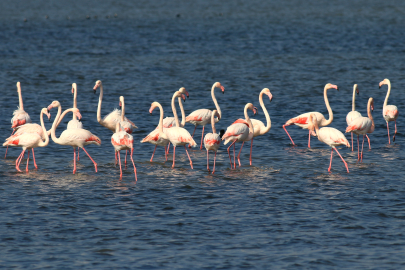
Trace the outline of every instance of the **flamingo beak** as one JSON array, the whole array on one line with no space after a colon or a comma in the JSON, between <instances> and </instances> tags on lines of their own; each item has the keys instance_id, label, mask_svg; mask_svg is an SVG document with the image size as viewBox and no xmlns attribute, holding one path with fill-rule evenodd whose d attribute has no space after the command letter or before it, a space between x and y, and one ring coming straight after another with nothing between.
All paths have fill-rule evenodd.
<instances>
[{"instance_id":1,"label":"flamingo beak","mask_svg":"<svg viewBox=\"0 0 405 270\"><path fill-rule=\"evenodd\" d=\"M120 100L119 104L119 108L122 109L122 104Z\"/></svg>"},{"instance_id":2,"label":"flamingo beak","mask_svg":"<svg viewBox=\"0 0 405 270\"><path fill-rule=\"evenodd\" d=\"M224 94L225 88L221 85L220 87L222 91L223 95Z\"/></svg>"},{"instance_id":3,"label":"flamingo beak","mask_svg":"<svg viewBox=\"0 0 405 270\"><path fill-rule=\"evenodd\" d=\"M257 114L258 116L258 110L255 106L253 110L253 111L255 115Z\"/></svg>"},{"instance_id":4,"label":"flamingo beak","mask_svg":"<svg viewBox=\"0 0 405 270\"><path fill-rule=\"evenodd\" d=\"M184 102L186 101L186 98L184 94L181 94L181 96Z\"/></svg>"},{"instance_id":5,"label":"flamingo beak","mask_svg":"<svg viewBox=\"0 0 405 270\"><path fill-rule=\"evenodd\" d=\"M93 89L93 93L96 94L96 89Z\"/></svg>"},{"instance_id":6,"label":"flamingo beak","mask_svg":"<svg viewBox=\"0 0 405 270\"><path fill-rule=\"evenodd\" d=\"M187 98L189 98L189 94L187 90L185 90L185 91Z\"/></svg>"},{"instance_id":7,"label":"flamingo beak","mask_svg":"<svg viewBox=\"0 0 405 270\"><path fill-rule=\"evenodd\" d=\"M268 93L268 95L271 102L273 98L273 97L271 93Z\"/></svg>"},{"instance_id":8,"label":"flamingo beak","mask_svg":"<svg viewBox=\"0 0 405 270\"><path fill-rule=\"evenodd\" d=\"M72 91L72 96L74 93L74 88L72 88L71 93Z\"/></svg>"}]
</instances>

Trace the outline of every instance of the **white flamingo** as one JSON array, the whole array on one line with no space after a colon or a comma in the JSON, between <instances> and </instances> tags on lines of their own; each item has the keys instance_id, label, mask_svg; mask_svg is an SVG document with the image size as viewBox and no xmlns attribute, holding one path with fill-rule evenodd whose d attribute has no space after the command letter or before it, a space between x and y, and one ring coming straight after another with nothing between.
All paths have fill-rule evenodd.
<instances>
[{"instance_id":1,"label":"white flamingo","mask_svg":"<svg viewBox=\"0 0 405 270\"><path fill-rule=\"evenodd\" d=\"M194 111L186 117L186 122L188 122L194 125L195 125L195 129L194 129L192 137L193 137L196 129L198 125L202 125L203 127L202 135L201 140L200 150L202 150L202 146L204 135L204 129L206 124L210 123L212 111L208 109L201 109ZM219 82L215 82L212 87L211 90L211 95L216 108L216 109L222 118L222 114L216 98L214 92L215 88L219 88L222 90L223 94L225 89ZM220 120L216 117L215 122L217 122ZM191 147L190 144L189 147Z\"/></svg>"},{"instance_id":2,"label":"white flamingo","mask_svg":"<svg viewBox=\"0 0 405 270\"><path fill-rule=\"evenodd\" d=\"M388 133L389 145L390 143L389 126L389 122L394 121L395 121L395 132L393 138L394 143L395 141L395 136L397 132L396 121L396 120L398 116L398 108L394 105L387 105L387 104L391 89L391 84L389 79L385 79L379 83L379 87L381 88L381 86L385 84L388 85L388 89L384 103L383 108L383 116L387 124L387 129Z\"/></svg>"},{"instance_id":3,"label":"white flamingo","mask_svg":"<svg viewBox=\"0 0 405 270\"><path fill-rule=\"evenodd\" d=\"M207 151L207 170L210 171L209 164L209 151L213 151L215 152L214 159L214 164L212 174L214 174L215 170L216 157L217 151L219 148L221 142L221 138L224 133L224 130L221 130L220 134L216 134L215 121L215 117L216 115L220 121L220 116L218 112L214 109L211 116L211 119L212 133L207 133L204 138L204 145Z\"/></svg>"},{"instance_id":4,"label":"white flamingo","mask_svg":"<svg viewBox=\"0 0 405 270\"><path fill-rule=\"evenodd\" d=\"M43 114L46 114L50 119L50 115L46 107L41 110L40 119L42 131L42 134L44 134L45 141L44 142L42 136L36 133L31 133L15 134L6 139L6 141L2 146L11 146L22 147L23 150L19 156L16 160L16 170L20 172L22 171L19 168L22 159L23 159L25 151L28 150L28 156L27 161L26 172L30 171L28 170L29 161L29 155L30 151L37 147L44 147L48 145L49 141L49 137L46 131L43 120ZM34 164L36 169L37 167L36 162Z\"/></svg>"},{"instance_id":5,"label":"white flamingo","mask_svg":"<svg viewBox=\"0 0 405 270\"><path fill-rule=\"evenodd\" d=\"M120 127L120 123L116 123L116 132L112 135L111 140L111 142L115 150L118 154L120 169L120 181L122 178L122 170L121 165L120 154L119 152L122 150L130 150L131 152L130 157L133 164L134 169L135 179L137 182L137 176L136 167L133 160L133 136L129 134L124 130L123 131Z\"/></svg>"}]
</instances>

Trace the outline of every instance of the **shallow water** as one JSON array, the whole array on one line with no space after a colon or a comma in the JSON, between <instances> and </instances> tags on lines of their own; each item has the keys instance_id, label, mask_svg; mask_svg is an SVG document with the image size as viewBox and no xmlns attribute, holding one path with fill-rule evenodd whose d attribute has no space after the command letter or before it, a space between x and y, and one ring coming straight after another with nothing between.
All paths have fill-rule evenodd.
<instances>
[{"instance_id":1,"label":"shallow water","mask_svg":"<svg viewBox=\"0 0 405 270\"><path fill-rule=\"evenodd\" d=\"M7 138L11 132L9 120L18 103L15 82L21 81L25 109L38 124L40 109L59 99L64 109L72 106L71 83L78 83L78 104L85 127L101 138L103 145L86 147L99 166L96 174L92 163L81 150L77 174L73 175L72 148L51 143L48 147L35 149L39 169L24 173L16 173L14 162L21 150L10 148L8 158L0 161L0 209L1 265L6 268L104 269L115 268L169 269L264 268L338 268L397 269L404 265L405 188L402 167L404 158L401 110L404 106L405 62L404 52L405 4L401 1L368 1L331 3L323 1L283 1L277 4L259 1L220 3L213 1L140 1L133 3L122 1L52 1L16 1L12 3L0 3L0 44L1 138ZM139 143L158 123L158 111L149 116L148 110L152 101L159 101L169 116L171 94L184 85L191 95L184 105L187 114L198 108L214 108L209 89L216 80L225 87L225 94L215 91L223 116L216 129L224 129L243 114L243 106L249 101L259 108L258 93L267 86L273 94L273 102L264 99L273 124L268 135L256 138L253 145L253 166L249 166L249 143L243 150L240 169L230 170L226 148L222 145L217 155L216 174L211 176L206 170L206 152L194 149L190 152L195 168L191 170L184 149L177 148L176 169L171 169L172 156L165 163L162 149L157 148L154 163L149 162L154 146ZM334 155L332 173L328 173L330 148L315 138L311 140L311 149L307 148L308 133L295 126L287 127L297 146L293 148L282 127L287 120L301 113L316 110L328 117L323 98L323 87L328 82L338 85L340 90L329 90L328 97L335 116L331 126L343 131L346 127L345 116L351 110L352 84L359 84L360 95L356 97L356 108L365 116L368 97L374 97L376 130L370 135L372 150L365 150L363 163L356 163L357 153L340 146L339 151L349 164L349 175L338 156ZM110 142L111 133L96 122L98 95L91 90L99 78L104 84L103 116L117 106L119 95L125 96L127 117L136 123L134 156L139 182L135 182L131 165L126 169L121 182ZM398 106L400 112L396 142L388 145L386 124L382 117L382 109L387 87L378 88L378 83L385 78L391 79L392 90L389 102ZM200 127L196 132L196 142L200 143L201 131ZM261 108L255 118L265 121ZM61 133L69 119L65 120L56 133ZM191 133L194 127L187 124L187 128Z\"/></svg>"}]
</instances>

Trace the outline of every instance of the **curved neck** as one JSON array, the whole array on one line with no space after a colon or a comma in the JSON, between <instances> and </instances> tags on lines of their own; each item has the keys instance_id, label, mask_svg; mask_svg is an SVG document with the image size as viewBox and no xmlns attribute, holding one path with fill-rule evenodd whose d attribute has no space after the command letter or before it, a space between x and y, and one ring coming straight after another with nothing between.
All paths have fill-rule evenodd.
<instances>
[{"instance_id":1,"label":"curved neck","mask_svg":"<svg viewBox=\"0 0 405 270\"><path fill-rule=\"evenodd\" d=\"M121 120L123 123L125 116L125 105L124 98L121 102Z\"/></svg>"},{"instance_id":2,"label":"curved neck","mask_svg":"<svg viewBox=\"0 0 405 270\"><path fill-rule=\"evenodd\" d=\"M261 92L259 96L259 102L264 113L266 118L266 126L264 130L260 132L262 133L260 134L264 134L268 132L271 128L271 120L267 110L264 104L263 99L263 92Z\"/></svg>"},{"instance_id":3,"label":"curved neck","mask_svg":"<svg viewBox=\"0 0 405 270\"><path fill-rule=\"evenodd\" d=\"M172 102L171 103L172 107L172 111L175 118L175 123L177 127L180 127L180 125L177 113L175 106L175 101L176 93L175 93L172 98Z\"/></svg>"},{"instance_id":4,"label":"curved neck","mask_svg":"<svg viewBox=\"0 0 405 270\"><path fill-rule=\"evenodd\" d=\"M41 142L37 145L40 147L44 147L48 145L49 141L49 136L46 130L43 119L43 112L41 109L40 120L41 125L43 132L43 133L45 137L45 141L43 142L41 138Z\"/></svg>"},{"instance_id":5,"label":"curved neck","mask_svg":"<svg viewBox=\"0 0 405 270\"><path fill-rule=\"evenodd\" d=\"M371 111L371 107L372 99L369 99L367 107L367 111L368 117L372 122L372 125L369 131L368 132L368 133L372 133L374 131L375 125Z\"/></svg>"},{"instance_id":6,"label":"curved neck","mask_svg":"<svg viewBox=\"0 0 405 270\"><path fill-rule=\"evenodd\" d=\"M221 119L222 117L222 115L221 110L219 106L216 98L214 93L215 87L215 83L212 87L211 91L211 95L217 111L218 111L218 112L220 116Z\"/></svg>"},{"instance_id":7,"label":"curved neck","mask_svg":"<svg viewBox=\"0 0 405 270\"><path fill-rule=\"evenodd\" d=\"M178 97L178 100L181 112L182 118L180 125L180 127L184 127L186 119L184 109L182 102L182 101L181 97Z\"/></svg>"},{"instance_id":8,"label":"curved neck","mask_svg":"<svg viewBox=\"0 0 405 270\"><path fill-rule=\"evenodd\" d=\"M76 86L72 88L74 88L74 101L73 108L77 108L77 88ZM76 114L73 114L73 118L71 119L76 120L77 120Z\"/></svg>"},{"instance_id":9,"label":"curved neck","mask_svg":"<svg viewBox=\"0 0 405 270\"><path fill-rule=\"evenodd\" d=\"M391 89L391 85L389 81L387 84L388 85L388 89L384 103L383 107L384 105L384 107L387 106L388 99L390 94Z\"/></svg>"},{"instance_id":10,"label":"curved neck","mask_svg":"<svg viewBox=\"0 0 405 270\"><path fill-rule=\"evenodd\" d=\"M246 121L249 125L249 132L252 133L254 132L252 123L249 116L247 111L248 109L248 105L246 105L244 111L245 119Z\"/></svg>"},{"instance_id":11,"label":"curved neck","mask_svg":"<svg viewBox=\"0 0 405 270\"><path fill-rule=\"evenodd\" d=\"M319 135L319 128L318 123L315 119L315 121L312 119L316 116L314 115L310 115L312 124L316 127L315 128L316 134L319 140L321 141Z\"/></svg>"},{"instance_id":12,"label":"curved neck","mask_svg":"<svg viewBox=\"0 0 405 270\"><path fill-rule=\"evenodd\" d=\"M352 104L352 111L355 111L355 100L356 88L354 85L353 89L353 93Z\"/></svg>"},{"instance_id":13,"label":"curved neck","mask_svg":"<svg viewBox=\"0 0 405 270\"><path fill-rule=\"evenodd\" d=\"M216 134L215 121L215 114L213 113L212 112L211 119L212 133L215 134Z\"/></svg>"},{"instance_id":14,"label":"curved neck","mask_svg":"<svg viewBox=\"0 0 405 270\"><path fill-rule=\"evenodd\" d=\"M160 111L160 115L159 124L158 126L159 136L162 136L164 134L163 129L163 122L164 112L163 108L160 104L156 105L159 107Z\"/></svg>"},{"instance_id":15,"label":"curved neck","mask_svg":"<svg viewBox=\"0 0 405 270\"><path fill-rule=\"evenodd\" d=\"M329 119L322 123L324 127L325 126L326 126L330 124L333 120L333 113L331 107L330 107L327 95L327 90L328 90L325 86L324 91L324 96L325 104L327 108L329 116Z\"/></svg>"},{"instance_id":16,"label":"curved neck","mask_svg":"<svg viewBox=\"0 0 405 270\"><path fill-rule=\"evenodd\" d=\"M55 133L56 129L61 121L67 113L73 111L74 109L75 108L71 108L64 111L62 115L60 115L61 111L61 105L59 105L58 108L58 112L57 116L56 116L51 129L51 137L54 142L60 144L65 144L58 138L57 138Z\"/></svg>"},{"instance_id":17,"label":"curved neck","mask_svg":"<svg viewBox=\"0 0 405 270\"><path fill-rule=\"evenodd\" d=\"M19 97L19 108L20 110L24 110L23 103L22 95L21 93L21 89L20 85L17 86L17 90Z\"/></svg>"},{"instance_id":18,"label":"curved neck","mask_svg":"<svg viewBox=\"0 0 405 270\"><path fill-rule=\"evenodd\" d=\"M97 114L97 121L101 124L102 124L101 111L102 102L103 94L103 86L104 85L100 84L100 91L99 100Z\"/></svg>"}]
</instances>

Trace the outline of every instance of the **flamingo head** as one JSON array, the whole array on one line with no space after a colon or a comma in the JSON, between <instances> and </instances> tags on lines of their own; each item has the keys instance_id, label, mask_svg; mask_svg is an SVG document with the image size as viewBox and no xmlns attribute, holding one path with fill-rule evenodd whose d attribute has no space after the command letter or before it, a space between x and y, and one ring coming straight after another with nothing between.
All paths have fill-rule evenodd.
<instances>
[{"instance_id":1,"label":"flamingo head","mask_svg":"<svg viewBox=\"0 0 405 270\"><path fill-rule=\"evenodd\" d=\"M96 93L97 88L102 86L102 84L101 80L97 80L94 87L93 88L94 93Z\"/></svg>"},{"instance_id":2,"label":"flamingo head","mask_svg":"<svg viewBox=\"0 0 405 270\"><path fill-rule=\"evenodd\" d=\"M43 108L41 111L42 113L47 115L48 119L49 121L51 117L51 115L48 110L47 108Z\"/></svg>"},{"instance_id":3,"label":"flamingo head","mask_svg":"<svg viewBox=\"0 0 405 270\"><path fill-rule=\"evenodd\" d=\"M220 88L221 89L223 94L224 94L225 89L221 84L220 82L216 82L214 85L214 87Z\"/></svg>"},{"instance_id":4,"label":"flamingo head","mask_svg":"<svg viewBox=\"0 0 405 270\"><path fill-rule=\"evenodd\" d=\"M379 83L379 88L383 87L381 86L385 84L389 85L390 83L389 79L385 79Z\"/></svg>"},{"instance_id":5,"label":"flamingo head","mask_svg":"<svg viewBox=\"0 0 405 270\"><path fill-rule=\"evenodd\" d=\"M337 85L331 84L329 83L325 85L325 89L329 89L333 88L337 90L339 90Z\"/></svg>"},{"instance_id":6,"label":"flamingo head","mask_svg":"<svg viewBox=\"0 0 405 270\"><path fill-rule=\"evenodd\" d=\"M358 95L359 95L359 91L358 86L357 84L353 84L355 85L353 86L357 94Z\"/></svg>"},{"instance_id":7,"label":"flamingo head","mask_svg":"<svg viewBox=\"0 0 405 270\"><path fill-rule=\"evenodd\" d=\"M72 96L77 88L77 84L75 83L74 83L72 85L72 91L71 89L72 94Z\"/></svg>"},{"instance_id":8,"label":"flamingo head","mask_svg":"<svg viewBox=\"0 0 405 270\"><path fill-rule=\"evenodd\" d=\"M17 82L16 84L17 88L17 92L21 92L21 89L20 82Z\"/></svg>"},{"instance_id":9,"label":"flamingo head","mask_svg":"<svg viewBox=\"0 0 405 270\"><path fill-rule=\"evenodd\" d=\"M124 97L122 96L120 96L119 101L119 105L120 109L122 109L122 105L124 102Z\"/></svg>"},{"instance_id":10,"label":"flamingo head","mask_svg":"<svg viewBox=\"0 0 405 270\"><path fill-rule=\"evenodd\" d=\"M186 95L188 99L189 95L189 94L187 90L183 87L182 86L179 90L180 93L181 91L181 93Z\"/></svg>"},{"instance_id":11,"label":"flamingo head","mask_svg":"<svg viewBox=\"0 0 405 270\"><path fill-rule=\"evenodd\" d=\"M254 114L257 114L257 108L255 107L254 106L252 103L247 103L245 106L246 109L248 109L252 110Z\"/></svg>"},{"instance_id":12,"label":"flamingo head","mask_svg":"<svg viewBox=\"0 0 405 270\"><path fill-rule=\"evenodd\" d=\"M72 111L76 116L79 121L80 121L82 117L78 108L73 108L73 111Z\"/></svg>"},{"instance_id":13,"label":"flamingo head","mask_svg":"<svg viewBox=\"0 0 405 270\"><path fill-rule=\"evenodd\" d=\"M213 113L214 118L216 115L218 119L218 122L221 118L221 117L217 110L213 110L212 115Z\"/></svg>"},{"instance_id":14,"label":"flamingo head","mask_svg":"<svg viewBox=\"0 0 405 270\"><path fill-rule=\"evenodd\" d=\"M273 96L272 95L269 89L268 88L264 88L262 91L263 93L269 96L270 101L272 101Z\"/></svg>"},{"instance_id":15,"label":"flamingo head","mask_svg":"<svg viewBox=\"0 0 405 270\"><path fill-rule=\"evenodd\" d=\"M150 110L149 108L149 112L151 115L153 111L157 106L158 108L160 104L157 102L153 102L151 105Z\"/></svg>"},{"instance_id":16,"label":"flamingo head","mask_svg":"<svg viewBox=\"0 0 405 270\"><path fill-rule=\"evenodd\" d=\"M60 105L59 101L54 101L47 107L48 111L49 112L52 108L56 107L59 107Z\"/></svg>"},{"instance_id":17,"label":"flamingo head","mask_svg":"<svg viewBox=\"0 0 405 270\"><path fill-rule=\"evenodd\" d=\"M374 109L374 100L371 96L369 99L370 105L372 112Z\"/></svg>"}]
</instances>

